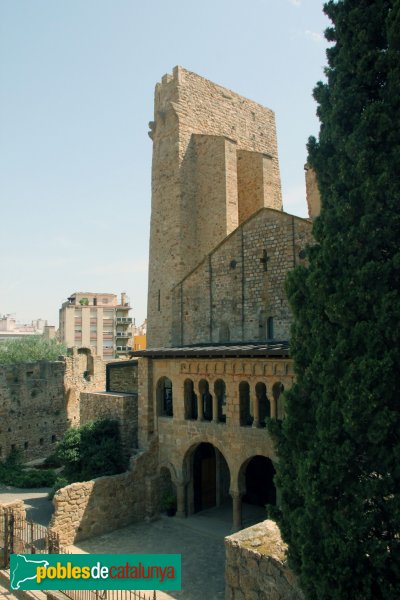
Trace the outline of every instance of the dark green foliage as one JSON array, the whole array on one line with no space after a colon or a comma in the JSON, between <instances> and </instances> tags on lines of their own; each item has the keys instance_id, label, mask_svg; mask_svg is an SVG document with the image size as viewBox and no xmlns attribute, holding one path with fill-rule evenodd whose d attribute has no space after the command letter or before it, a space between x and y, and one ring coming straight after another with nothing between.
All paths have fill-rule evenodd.
<instances>
[{"instance_id":1,"label":"dark green foliage","mask_svg":"<svg viewBox=\"0 0 400 600\"><path fill-rule=\"evenodd\" d=\"M41 360L46 360L53 361L58 360L60 356L67 354L67 348L54 339L47 340L40 336L27 336L23 338L3 341L0 345L0 364L5 363L16 363Z\"/></svg>"},{"instance_id":2,"label":"dark green foliage","mask_svg":"<svg viewBox=\"0 0 400 600\"><path fill-rule=\"evenodd\" d=\"M58 457L57 457L55 453L47 457L44 462L43 465L44 468L48 468L50 467L54 468L58 468L62 466L62 465Z\"/></svg>"},{"instance_id":3,"label":"dark green foliage","mask_svg":"<svg viewBox=\"0 0 400 600\"><path fill-rule=\"evenodd\" d=\"M308 249L309 267L295 269L288 278L287 289L295 317L291 346L298 382L286 396L286 420L274 427L279 457L277 482L281 490L281 512L279 520L284 538L289 543L291 564L300 575L301 585L308 599L319 600L391 600L400 597L400 400L398 388L400 367L400 0L343 0L326 4L324 9L334 24L326 35L334 44L328 51L327 83L318 83L315 93L321 125L319 140L309 140L309 161L316 171L322 199L322 211L314 226L316 245Z\"/></svg>"},{"instance_id":4,"label":"dark green foliage","mask_svg":"<svg viewBox=\"0 0 400 600\"><path fill-rule=\"evenodd\" d=\"M59 477L61 476L57 477L55 481L52 489L48 494L48 500L52 500L56 492L60 489L66 486L70 483L65 477Z\"/></svg>"},{"instance_id":5,"label":"dark green foliage","mask_svg":"<svg viewBox=\"0 0 400 600\"><path fill-rule=\"evenodd\" d=\"M106 419L93 422L89 422L78 428L71 428L65 434L63 440L57 445L56 457L64 466L63 474L70 482L90 480L96 477L116 474L124 471L126 467L126 462L123 457L118 421Z\"/></svg>"},{"instance_id":6,"label":"dark green foliage","mask_svg":"<svg viewBox=\"0 0 400 600\"><path fill-rule=\"evenodd\" d=\"M46 470L28 469L24 469L21 462L21 454L16 450L12 450L4 462L0 462L0 484L22 488L30 488L49 487L53 486L56 478L56 475L54 471L50 469Z\"/></svg>"}]
</instances>

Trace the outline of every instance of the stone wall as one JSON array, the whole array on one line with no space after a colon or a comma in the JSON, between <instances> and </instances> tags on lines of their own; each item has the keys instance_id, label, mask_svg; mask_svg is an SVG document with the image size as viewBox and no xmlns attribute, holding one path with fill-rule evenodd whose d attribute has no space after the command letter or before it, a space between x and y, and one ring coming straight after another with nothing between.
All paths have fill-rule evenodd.
<instances>
[{"instance_id":1,"label":"stone wall","mask_svg":"<svg viewBox=\"0 0 400 600\"><path fill-rule=\"evenodd\" d=\"M296 578L287 565L286 557L287 547L281 538L279 529L273 521L267 520L225 538L226 558L225 572L226 584L225 600L303 600L303 595L298 586Z\"/></svg>"},{"instance_id":2,"label":"stone wall","mask_svg":"<svg viewBox=\"0 0 400 600\"><path fill-rule=\"evenodd\" d=\"M150 136L153 141L152 204L150 244L147 347L152 348L172 345L172 288L196 266L218 244L242 222L263 206L282 210L281 190L274 114L271 110L180 67L175 67L172 74L165 75L155 89L154 120L150 124Z\"/></svg>"},{"instance_id":3,"label":"stone wall","mask_svg":"<svg viewBox=\"0 0 400 600\"><path fill-rule=\"evenodd\" d=\"M85 348L73 348L65 359L64 390L67 401L68 422L70 426L79 426L79 398L81 392L101 391L105 389L106 381L105 363L101 357L96 355L92 350Z\"/></svg>"},{"instance_id":4,"label":"stone wall","mask_svg":"<svg viewBox=\"0 0 400 600\"><path fill-rule=\"evenodd\" d=\"M26 514L25 505L23 500L16 500L6 503L0 503L0 519L5 514L9 515L12 514L16 519L21 520L26 520Z\"/></svg>"},{"instance_id":5,"label":"stone wall","mask_svg":"<svg viewBox=\"0 0 400 600\"><path fill-rule=\"evenodd\" d=\"M137 448L138 440L138 405L137 394L122 394L107 392L88 393L82 392L80 396L80 423L81 425L87 422L102 419L114 419L118 421L120 425L121 439L123 448L127 456L131 455L133 449Z\"/></svg>"},{"instance_id":6,"label":"stone wall","mask_svg":"<svg viewBox=\"0 0 400 600\"><path fill-rule=\"evenodd\" d=\"M106 391L111 392L137 393L138 389L138 371L137 360L128 360L130 361L108 363L106 367L107 377Z\"/></svg>"},{"instance_id":7,"label":"stone wall","mask_svg":"<svg viewBox=\"0 0 400 600\"><path fill-rule=\"evenodd\" d=\"M74 483L59 490L54 497L55 511L50 524L50 531L59 535L60 543L65 546L87 538L120 528L129 524L153 518L157 511L158 506L157 497L157 448L153 445L147 451L142 452L131 458L130 469L126 472L118 475L103 477L87 482Z\"/></svg>"},{"instance_id":8,"label":"stone wall","mask_svg":"<svg viewBox=\"0 0 400 600\"><path fill-rule=\"evenodd\" d=\"M62 437L68 426L67 404L64 389L65 360L53 362L43 361L0 365L0 438L1 458L5 458L13 448L19 450L24 460L29 460L47 456L54 451L56 441Z\"/></svg>"},{"instance_id":9,"label":"stone wall","mask_svg":"<svg viewBox=\"0 0 400 600\"><path fill-rule=\"evenodd\" d=\"M308 211L310 218L314 219L319 216L321 209L321 201L319 189L317 180L316 173L307 163L305 166L306 193Z\"/></svg>"},{"instance_id":10,"label":"stone wall","mask_svg":"<svg viewBox=\"0 0 400 600\"><path fill-rule=\"evenodd\" d=\"M305 263L304 247L312 241L311 222L280 211L269 209L262 209L237 229L202 261L199 266L176 286L173 293L173 306L174 342L177 346L213 342L264 341L270 337L279 340L289 340L292 316L285 290L285 280L288 272L297 265ZM272 331L268 326L272 319Z\"/></svg>"},{"instance_id":11,"label":"stone wall","mask_svg":"<svg viewBox=\"0 0 400 600\"><path fill-rule=\"evenodd\" d=\"M27 461L45 457L54 452L56 442L61 439L68 427L72 425L79 425L79 393L84 390L100 390L105 388L105 367L101 358L92 356L89 351L81 351L74 349L70 355L54 362L42 361L0 365L0 459L5 458L13 447L21 452L23 460Z\"/></svg>"}]
</instances>

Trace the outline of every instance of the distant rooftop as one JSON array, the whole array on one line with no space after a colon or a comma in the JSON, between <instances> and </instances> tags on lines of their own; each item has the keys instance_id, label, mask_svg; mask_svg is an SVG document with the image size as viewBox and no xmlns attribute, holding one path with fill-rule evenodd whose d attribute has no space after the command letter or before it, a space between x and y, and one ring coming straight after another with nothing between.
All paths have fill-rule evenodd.
<instances>
[{"instance_id":1,"label":"distant rooftop","mask_svg":"<svg viewBox=\"0 0 400 600\"><path fill-rule=\"evenodd\" d=\"M130 301L125 292L121 293L120 303L118 304L117 294L94 292L75 292L67 298L67 302L63 303L63 307L68 305L94 306L105 307L130 308Z\"/></svg>"}]
</instances>

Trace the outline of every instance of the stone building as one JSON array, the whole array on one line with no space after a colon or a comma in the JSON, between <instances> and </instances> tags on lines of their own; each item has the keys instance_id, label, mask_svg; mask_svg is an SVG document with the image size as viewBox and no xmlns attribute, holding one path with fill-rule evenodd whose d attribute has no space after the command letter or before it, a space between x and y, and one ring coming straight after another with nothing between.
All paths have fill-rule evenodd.
<instances>
[{"instance_id":1,"label":"stone building","mask_svg":"<svg viewBox=\"0 0 400 600\"><path fill-rule=\"evenodd\" d=\"M20 451L23 460L27 461L46 457L53 453L56 445L69 427L79 425L79 398L81 392L101 390L105 388L105 365L102 359L84 348L78 349L74 348L68 356L62 357L57 361L44 360L13 364L0 364L0 460L4 459L13 449Z\"/></svg>"},{"instance_id":2,"label":"stone building","mask_svg":"<svg viewBox=\"0 0 400 600\"><path fill-rule=\"evenodd\" d=\"M176 490L179 517L215 506L232 505L234 529L239 529L254 505L262 507L263 519L265 503L276 503L277 493L273 482L275 454L272 442L266 428L266 419L283 417L282 391L292 385L294 376L289 350L291 315L284 288L287 271L306 260L305 246L311 241L311 221L283 213L274 116L272 111L177 66L171 75L166 75L156 87L154 121L150 123L150 136L153 142L152 203L150 248L147 349L133 354L138 357L139 447L144 449L158 445L160 495Z\"/></svg>"}]
</instances>

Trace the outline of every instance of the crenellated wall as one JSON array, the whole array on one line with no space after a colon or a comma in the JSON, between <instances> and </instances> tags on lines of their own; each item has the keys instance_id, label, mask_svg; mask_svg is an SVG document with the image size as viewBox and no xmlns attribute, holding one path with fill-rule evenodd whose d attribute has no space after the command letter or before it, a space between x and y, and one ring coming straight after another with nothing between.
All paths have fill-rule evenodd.
<instances>
[{"instance_id":1,"label":"crenellated wall","mask_svg":"<svg viewBox=\"0 0 400 600\"><path fill-rule=\"evenodd\" d=\"M61 357L59 361L40 361L0 365L0 459L4 459L13 448L20 451L24 461L43 458L54 452L56 442L60 440L68 427L79 425L79 396L81 391L102 390L105 386L105 365L101 358L92 355L89 350L74 348L69 356Z\"/></svg>"}]
</instances>

